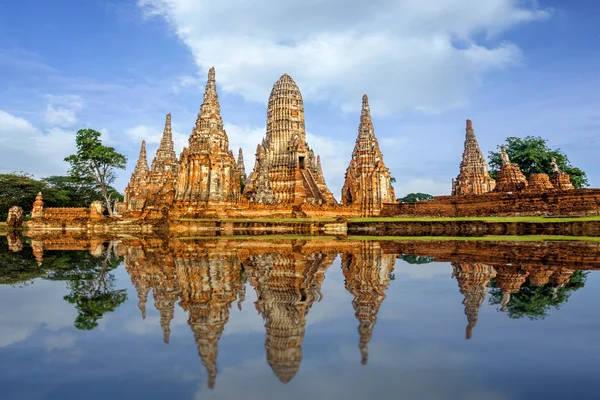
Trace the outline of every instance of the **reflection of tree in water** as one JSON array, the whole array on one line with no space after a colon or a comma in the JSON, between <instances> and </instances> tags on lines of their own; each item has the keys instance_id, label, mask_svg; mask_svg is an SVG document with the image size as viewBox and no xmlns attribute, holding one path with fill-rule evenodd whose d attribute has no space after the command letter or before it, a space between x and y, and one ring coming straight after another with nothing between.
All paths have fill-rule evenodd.
<instances>
[{"instance_id":1,"label":"reflection of tree in water","mask_svg":"<svg viewBox=\"0 0 600 400\"><path fill-rule=\"evenodd\" d=\"M398 259L400 259L410 264L425 264L434 262L434 257L428 256L410 255L408 254L398 255Z\"/></svg>"},{"instance_id":2,"label":"reflection of tree in water","mask_svg":"<svg viewBox=\"0 0 600 400\"><path fill-rule=\"evenodd\" d=\"M506 303L505 295L501 289L497 286L497 279L492 280L490 286L490 291L489 304L494 305L501 305L508 314L510 318L517 319L526 317L532 320L544 319L552 308L558 310L562 305L566 303L573 292L584 287L587 278L588 272L578 270L571 273L566 284L557 279L552 279L556 276L559 277L560 271L557 271L550 279L550 283L543 285L535 285L530 279L522 285L519 291L510 295L510 300Z\"/></svg>"},{"instance_id":3,"label":"reflection of tree in water","mask_svg":"<svg viewBox=\"0 0 600 400\"><path fill-rule=\"evenodd\" d=\"M95 257L87 251L51 251L44 255L43 261L38 265L30 247L26 246L21 252L8 252L3 239L0 243L0 284L7 284L21 286L32 283L33 279L40 278L58 281L66 281L70 292L64 299L75 306L78 312L74 325L77 329L90 330L98 326L98 321L105 313L113 311L127 299L126 289L116 289L115 278L111 272L121 263L121 259L114 257L111 244L103 253L101 257Z\"/></svg>"}]
</instances>

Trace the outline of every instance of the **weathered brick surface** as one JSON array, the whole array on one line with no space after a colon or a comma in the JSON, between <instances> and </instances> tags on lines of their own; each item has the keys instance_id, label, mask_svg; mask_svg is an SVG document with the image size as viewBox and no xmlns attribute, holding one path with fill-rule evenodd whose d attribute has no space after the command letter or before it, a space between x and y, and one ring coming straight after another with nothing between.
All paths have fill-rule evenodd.
<instances>
[{"instance_id":1,"label":"weathered brick surface","mask_svg":"<svg viewBox=\"0 0 600 400\"><path fill-rule=\"evenodd\" d=\"M600 189L576 189L565 191L552 190L541 193L490 193L482 195L464 196L459 197L451 196L440 196L431 201L425 201L414 203L384 204L380 216L466 217L474 216L565 215L579 216L588 215L600 215Z\"/></svg>"},{"instance_id":2,"label":"weathered brick surface","mask_svg":"<svg viewBox=\"0 0 600 400\"><path fill-rule=\"evenodd\" d=\"M367 95L364 94L358 134L350 163L346 171L344 184L342 190L342 205L358 208L362 216L369 216L378 215L383 203L396 203L396 198L391 182L391 176L389 170L383 162L383 155L379 147L371 118Z\"/></svg>"},{"instance_id":3,"label":"weathered brick surface","mask_svg":"<svg viewBox=\"0 0 600 400\"><path fill-rule=\"evenodd\" d=\"M494 190L496 182L489 175L487 163L479 147L471 121L467 119L466 124L466 135L463 156L460 166L460 173L453 182L452 187L452 196L459 196L488 193Z\"/></svg>"}]
</instances>

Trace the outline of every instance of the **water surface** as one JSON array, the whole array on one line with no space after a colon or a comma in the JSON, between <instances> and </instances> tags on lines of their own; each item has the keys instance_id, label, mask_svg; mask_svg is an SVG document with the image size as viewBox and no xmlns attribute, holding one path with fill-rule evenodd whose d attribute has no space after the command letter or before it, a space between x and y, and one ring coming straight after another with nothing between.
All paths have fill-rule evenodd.
<instances>
[{"instance_id":1,"label":"water surface","mask_svg":"<svg viewBox=\"0 0 600 400\"><path fill-rule=\"evenodd\" d=\"M26 239L21 243L0 238L0 383L2 399L128 399L132 398L231 399L363 399L368 398L465 399L595 398L599 392L600 275L597 264L584 257L598 244L574 245L567 243L552 251L560 260L548 256L543 243L532 245L515 243L511 263L497 261L507 256L480 246L478 251L444 250L446 245L368 241L203 239L199 240L119 239L62 237Z\"/></svg>"}]
</instances>

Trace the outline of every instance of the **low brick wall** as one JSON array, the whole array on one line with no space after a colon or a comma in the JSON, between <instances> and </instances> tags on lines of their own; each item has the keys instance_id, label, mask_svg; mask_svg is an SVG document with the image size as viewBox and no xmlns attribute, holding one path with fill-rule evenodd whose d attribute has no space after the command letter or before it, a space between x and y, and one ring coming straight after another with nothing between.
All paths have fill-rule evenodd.
<instances>
[{"instance_id":1,"label":"low brick wall","mask_svg":"<svg viewBox=\"0 0 600 400\"><path fill-rule=\"evenodd\" d=\"M431 201L423 201L414 203L384 204L380 216L385 217L401 216L446 217L495 216L525 216L548 215L582 216L591 215L600 215L600 189L578 189L565 191L552 191L541 193L493 193L460 197L452 196L440 196Z\"/></svg>"}]
</instances>

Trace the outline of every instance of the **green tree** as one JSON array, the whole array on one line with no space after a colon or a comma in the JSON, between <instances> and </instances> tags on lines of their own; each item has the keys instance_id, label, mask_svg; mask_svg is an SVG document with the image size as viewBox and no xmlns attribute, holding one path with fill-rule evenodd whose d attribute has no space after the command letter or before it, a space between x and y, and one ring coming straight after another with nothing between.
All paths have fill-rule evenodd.
<instances>
[{"instance_id":1,"label":"green tree","mask_svg":"<svg viewBox=\"0 0 600 400\"><path fill-rule=\"evenodd\" d=\"M589 186L586 173L572 165L565 153L558 149L551 149L547 144L547 140L541 137L527 136L524 138L512 137L508 137L504 145L512 163L519 165L520 169L526 177L534 173L545 173L551 175L552 173L551 161L554 157L560 169L570 175L573 186L579 188ZM502 164L501 151L493 151L489 153L490 175L495 179Z\"/></svg>"},{"instance_id":2,"label":"green tree","mask_svg":"<svg viewBox=\"0 0 600 400\"><path fill-rule=\"evenodd\" d=\"M126 157L118 152L112 147L104 146L100 138L101 133L92 129L80 129L76 135L76 141L77 153L64 158L70 165L69 175L76 181L90 184L95 183L100 190L104 199L109 215L113 217L112 203L114 200L115 192L111 191L111 185L116 178L115 169L124 169L126 165Z\"/></svg>"},{"instance_id":3,"label":"green tree","mask_svg":"<svg viewBox=\"0 0 600 400\"><path fill-rule=\"evenodd\" d=\"M21 206L26 214L30 212L37 193L45 191L48 187L46 183L33 178L33 176L24 172L15 172L8 174L0 174L0 221L6 220L10 207L15 206Z\"/></svg>"},{"instance_id":4,"label":"green tree","mask_svg":"<svg viewBox=\"0 0 600 400\"><path fill-rule=\"evenodd\" d=\"M551 285L537 286L531 285L528 281L523 285L518 293L512 294L506 310L510 318L515 319L526 317L531 320L544 319L552 308L558 310L562 305L566 303L573 292L584 287L587 278L588 272L578 270L573 273L568 284L561 288L552 287ZM494 305L500 305L502 302L502 291L496 285L495 278L490 283L490 291L489 304Z\"/></svg>"},{"instance_id":5,"label":"green tree","mask_svg":"<svg viewBox=\"0 0 600 400\"><path fill-rule=\"evenodd\" d=\"M434 196L424 193L411 193L400 199L398 200L404 203L411 203L420 201L424 201L433 200Z\"/></svg>"},{"instance_id":6,"label":"green tree","mask_svg":"<svg viewBox=\"0 0 600 400\"><path fill-rule=\"evenodd\" d=\"M60 207L83 207L88 206L92 201L103 200L103 195L97 184L93 182L89 182L82 180L76 180L69 176L50 176L41 180L49 186L47 192L50 192L54 204L49 204L49 206ZM107 188L110 193L122 200L122 196L112 187Z\"/></svg>"}]
</instances>

